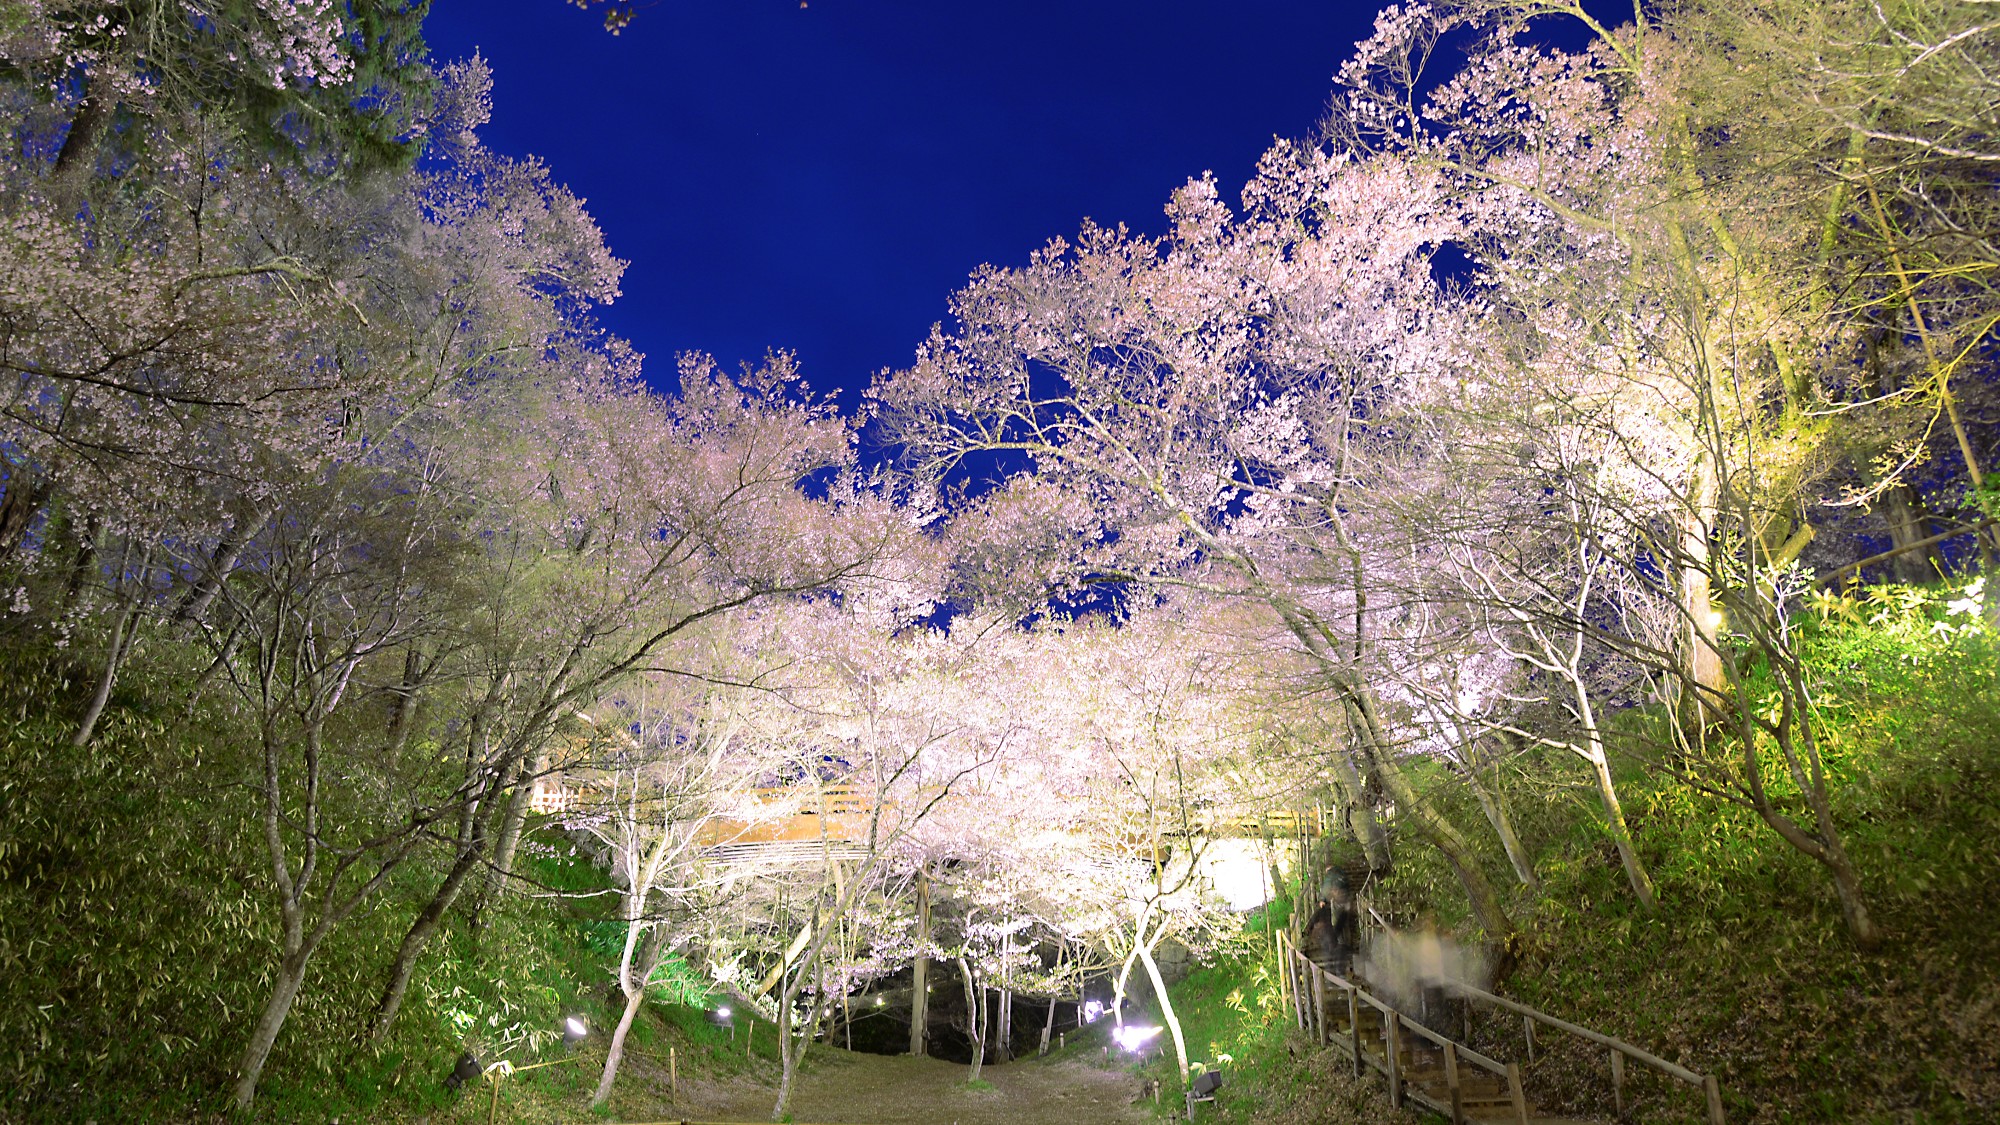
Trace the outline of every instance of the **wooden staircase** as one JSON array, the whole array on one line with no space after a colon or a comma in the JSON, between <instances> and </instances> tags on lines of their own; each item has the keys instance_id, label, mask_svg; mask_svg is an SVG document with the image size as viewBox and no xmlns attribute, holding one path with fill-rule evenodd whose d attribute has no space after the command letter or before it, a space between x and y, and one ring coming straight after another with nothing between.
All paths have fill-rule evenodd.
<instances>
[{"instance_id":1,"label":"wooden staircase","mask_svg":"<svg viewBox=\"0 0 2000 1125\"><path fill-rule=\"evenodd\" d=\"M1284 976L1298 1027L1351 1061L1357 1078L1372 1070L1385 1076L1391 1105L1400 1109L1407 1101L1444 1116L1455 1125L1581 1125L1573 1119L1546 1116L1525 1096L1519 1065L1494 1059L1402 1015L1391 1004L1308 960L1280 936L1287 970ZM1621 1119L1625 1116L1624 1070L1629 1059L1702 1089L1708 1125L1725 1125L1719 1091L1713 1076L1701 1076L1627 1044L1474 988L1460 987L1452 990L1466 1000L1486 1002L1524 1016L1532 1055L1532 1028L1535 1021L1609 1046L1614 1099Z\"/></svg>"}]
</instances>

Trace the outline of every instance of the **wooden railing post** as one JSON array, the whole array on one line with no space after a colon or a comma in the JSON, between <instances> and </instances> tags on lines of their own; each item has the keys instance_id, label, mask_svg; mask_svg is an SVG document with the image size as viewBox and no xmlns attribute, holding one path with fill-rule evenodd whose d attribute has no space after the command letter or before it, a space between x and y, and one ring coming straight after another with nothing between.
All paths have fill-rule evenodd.
<instances>
[{"instance_id":1,"label":"wooden railing post","mask_svg":"<svg viewBox=\"0 0 2000 1125\"><path fill-rule=\"evenodd\" d=\"M1534 1024L1533 1017L1523 1015L1523 1022L1526 1047L1526 1056L1529 1063L1533 1064L1535 1059Z\"/></svg>"},{"instance_id":2,"label":"wooden railing post","mask_svg":"<svg viewBox=\"0 0 2000 1125\"><path fill-rule=\"evenodd\" d=\"M1622 1117L1625 1112L1625 1101L1623 1092L1624 1078L1624 1055L1614 1047L1611 1051L1610 1060L1615 1112Z\"/></svg>"},{"instance_id":3,"label":"wooden railing post","mask_svg":"<svg viewBox=\"0 0 2000 1125\"><path fill-rule=\"evenodd\" d=\"M1387 1035L1385 1041L1388 1065L1387 1069L1390 1103L1392 1108L1401 1109L1403 1101L1401 1066L1401 1047L1402 1031L1400 1014L1392 1008L1386 1018Z\"/></svg>"},{"instance_id":4,"label":"wooden railing post","mask_svg":"<svg viewBox=\"0 0 2000 1125\"><path fill-rule=\"evenodd\" d=\"M1726 1125L1718 1081L1714 1076L1710 1075L1703 1078L1702 1084L1707 1108L1707 1125Z\"/></svg>"},{"instance_id":5,"label":"wooden railing post","mask_svg":"<svg viewBox=\"0 0 2000 1125\"><path fill-rule=\"evenodd\" d=\"M1507 1077L1510 1097L1518 1125L1528 1125L1526 1102L1520 1075L1519 1065L1510 1061L1507 1065Z\"/></svg>"},{"instance_id":6,"label":"wooden railing post","mask_svg":"<svg viewBox=\"0 0 2000 1125\"><path fill-rule=\"evenodd\" d=\"M1325 994L1325 978L1315 965L1310 971L1313 988L1313 1030L1316 1038L1323 1046L1328 1040Z\"/></svg>"},{"instance_id":7,"label":"wooden railing post","mask_svg":"<svg viewBox=\"0 0 2000 1125\"><path fill-rule=\"evenodd\" d=\"M1450 1125L1464 1125L1464 1118L1457 1044L1447 1040L1444 1049L1444 1061L1450 1108Z\"/></svg>"},{"instance_id":8,"label":"wooden railing post","mask_svg":"<svg viewBox=\"0 0 2000 1125\"><path fill-rule=\"evenodd\" d=\"M1360 1006L1357 989L1350 987L1347 991L1348 1008L1350 1024L1349 1032L1354 1072L1357 1078L1363 1075L1365 1071L1359 1014Z\"/></svg>"}]
</instances>

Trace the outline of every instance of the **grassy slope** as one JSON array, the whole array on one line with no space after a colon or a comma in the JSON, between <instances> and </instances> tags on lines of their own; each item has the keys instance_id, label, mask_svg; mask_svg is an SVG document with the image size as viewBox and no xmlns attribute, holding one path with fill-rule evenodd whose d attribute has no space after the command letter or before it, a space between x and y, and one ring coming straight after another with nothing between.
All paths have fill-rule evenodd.
<instances>
[{"instance_id":1,"label":"grassy slope","mask_svg":"<svg viewBox=\"0 0 2000 1125\"><path fill-rule=\"evenodd\" d=\"M1976 1122L2000 1120L2000 914L1990 877L2000 831L2000 667L1990 635L1940 630L1942 599L1884 590L1862 605L1837 606L1809 635L1841 828L1892 945L1865 956L1848 943L1826 878L1751 814L1710 801L1624 762L1623 796L1664 906L1659 919L1637 912L1580 770L1552 758L1524 776L1567 780L1511 787L1511 804L1546 885L1539 896L1518 890L1513 906L1529 937L1525 963L1506 989L1525 1001L1721 1078L1730 1122ZM1378 1079L1358 1092L1330 1055L1306 1053L1263 982L1268 967L1244 961L1205 969L1175 990L1188 1022L1191 1058L1236 1057L1218 1120L1328 1122L1387 1119ZM1526 1081L1547 1108L1611 1118L1607 1062L1601 1050L1568 1036L1544 1035ZM1429 914L1448 927L1465 925L1462 894L1435 854L1409 844L1377 904L1407 918ZM1685 1088L1636 1078L1637 1120L1693 1120L1700 1104ZM1517 1021L1483 1022L1475 1037L1501 1057L1526 1061ZM1468 803L1446 809L1459 824L1485 831L1479 811ZM1489 872L1504 885L1511 876L1494 849Z\"/></svg>"},{"instance_id":2,"label":"grassy slope","mask_svg":"<svg viewBox=\"0 0 2000 1125\"><path fill-rule=\"evenodd\" d=\"M269 985L277 928L246 756L229 749L247 741L226 714L184 713L171 680L127 679L91 748L66 745L88 678L54 658L0 651L0 1044L0 1121L207 1120L218 1117L227 1078ZM583 908L520 895L502 897L475 932L461 910L430 948L388 1045L361 1048L357 1034L408 919L437 876L412 866L323 946L267 1068L255 1116L260 1121L484 1119L487 1092L449 1094L440 1083L463 1045L523 1063L565 1056L553 1034L564 1014L580 1013L604 1028L616 1019L601 926ZM643 1052L679 1048L686 1074L732 1074L771 1063L749 1060L697 1012L661 1004L634 1028L633 1046ZM582 1102L599 1075L601 1044L584 1046L578 1061L522 1075L507 1086L507 1102L539 1103L545 1117L587 1119ZM565 850L530 848L534 873L542 882L579 888L601 885L602 874ZM650 1059L634 1057L618 1098L643 1115L660 1104Z\"/></svg>"}]
</instances>

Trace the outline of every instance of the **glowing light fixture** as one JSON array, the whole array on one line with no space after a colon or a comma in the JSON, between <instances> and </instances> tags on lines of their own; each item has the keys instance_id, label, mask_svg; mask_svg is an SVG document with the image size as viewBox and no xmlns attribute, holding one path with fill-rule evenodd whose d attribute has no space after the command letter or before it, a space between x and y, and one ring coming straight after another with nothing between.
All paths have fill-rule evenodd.
<instances>
[{"instance_id":1,"label":"glowing light fixture","mask_svg":"<svg viewBox=\"0 0 2000 1125\"><path fill-rule=\"evenodd\" d=\"M1112 1034L1113 1040L1122 1048L1128 1051L1135 1052L1142 1050L1147 1043L1161 1032L1162 1028L1157 1026L1145 1027L1129 1024L1115 1028Z\"/></svg>"},{"instance_id":2,"label":"glowing light fixture","mask_svg":"<svg viewBox=\"0 0 2000 1125\"><path fill-rule=\"evenodd\" d=\"M588 1024L579 1016L571 1015L564 1019L562 1037L565 1045L573 1045L587 1037L588 1033Z\"/></svg>"},{"instance_id":3,"label":"glowing light fixture","mask_svg":"<svg viewBox=\"0 0 2000 1125\"><path fill-rule=\"evenodd\" d=\"M1100 1001L1085 1001L1084 1008L1084 1022L1092 1022L1101 1017L1104 1011L1104 1006Z\"/></svg>"},{"instance_id":4,"label":"glowing light fixture","mask_svg":"<svg viewBox=\"0 0 2000 1125\"><path fill-rule=\"evenodd\" d=\"M882 1007L886 1005L886 1000L881 997L877 997L874 1002L874 1007Z\"/></svg>"}]
</instances>

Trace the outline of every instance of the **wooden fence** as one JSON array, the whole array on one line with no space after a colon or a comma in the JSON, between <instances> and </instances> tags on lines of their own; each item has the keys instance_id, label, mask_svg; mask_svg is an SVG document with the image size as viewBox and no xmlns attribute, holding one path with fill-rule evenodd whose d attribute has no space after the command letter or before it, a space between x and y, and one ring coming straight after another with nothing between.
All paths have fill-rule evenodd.
<instances>
[{"instance_id":1,"label":"wooden fence","mask_svg":"<svg viewBox=\"0 0 2000 1125\"><path fill-rule=\"evenodd\" d=\"M1385 1075L1391 1105L1400 1108L1407 1100L1446 1116L1455 1125L1485 1122L1528 1124L1538 1116L1524 1092L1519 1064L1497 1060L1403 1016L1391 1003L1310 961L1281 934L1280 945L1285 968L1281 978L1298 1027L1349 1058L1358 1077L1371 1068ZM1447 983L1443 991L1468 1002L1490 1005L1521 1017L1530 1060L1537 1024L1584 1038L1607 1048L1614 1104L1621 1118L1626 1114L1625 1069L1630 1060L1702 1091L1707 1125L1726 1125L1717 1080L1659 1058L1635 1046L1474 987Z\"/></svg>"}]
</instances>

